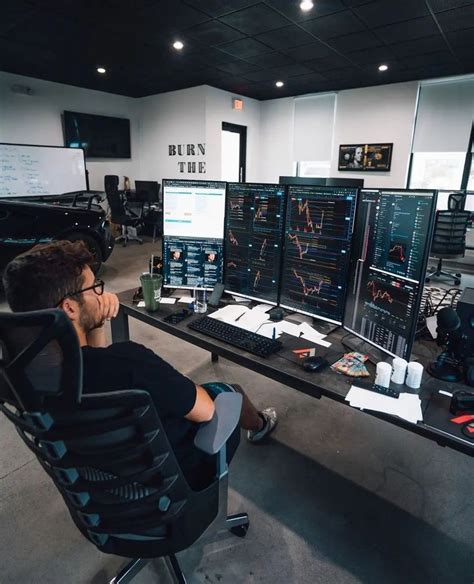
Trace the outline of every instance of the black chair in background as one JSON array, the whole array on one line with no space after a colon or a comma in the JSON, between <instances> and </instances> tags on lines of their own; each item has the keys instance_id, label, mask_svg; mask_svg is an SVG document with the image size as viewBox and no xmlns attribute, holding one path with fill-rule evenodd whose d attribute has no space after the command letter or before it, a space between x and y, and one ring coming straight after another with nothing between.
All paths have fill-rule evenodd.
<instances>
[{"instance_id":1,"label":"black chair in background","mask_svg":"<svg viewBox=\"0 0 474 584\"><path fill-rule=\"evenodd\" d=\"M143 201L146 205L146 210L143 216L145 226L152 227L153 231L152 233L153 241L155 244L157 232L162 233L163 213L160 191L161 185L156 181L145 181L135 180L135 199L138 201Z\"/></svg>"},{"instance_id":2,"label":"black chair in background","mask_svg":"<svg viewBox=\"0 0 474 584\"><path fill-rule=\"evenodd\" d=\"M195 439L196 446L210 455L217 455L217 463L213 465L214 476L202 491L193 491L188 485L174 456L148 391L134 389L82 396L82 357L76 333L66 315L61 310L43 310L26 313L0 313L0 409L15 426L21 438L32 451L59 491L77 528L102 552L132 558L112 581L116 584L128 583L152 558L166 557L179 584L186 581L174 554L189 547L209 528L227 528L237 535L245 536L249 522L246 514L227 517L227 480L226 441L238 424L242 400L239 393L223 393L216 398L216 413L212 420L200 428Z\"/></svg>"},{"instance_id":3,"label":"black chair in background","mask_svg":"<svg viewBox=\"0 0 474 584\"><path fill-rule=\"evenodd\" d=\"M447 272L442 269L442 260L461 257L464 257L466 246L466 232L470 216L470 212L461 210L457 211L445 210L439 210L436 214L436 220L430 254L431 257L438 258L438 263L436 267L430 267L425 279L428 284L433 277L440 278L444 278L448 280L453 280L455 285L461 284L461 274Z\"/></svg>"},{"instance_id":4,"label":"black chair in background","mask_svg":"<svg viewBox=\"0 0 474 584\"><path fill-rule=\"evenodd\" d=\"M450 193L448 199L448 210L453 211L460 211L464 210L465 203L466 197L465 193Z\"/></svg>"},{"instance_id":5,"label":"black chair in background","mask_svg":"<svg viewBox=\"0 0 474 584\"><path fill-rule=\"evenodd\" d=\"M111 213L111 222L121 225L122 233L116 240L116 242L123 241L124 248L130 240L137 241L142 244L143 240L136 235L128 233L130 227L137 229L138 226L143 224L143 220L141 216L133 215L127 212L123 199L123 194L118 189L119 177L115 175L106 175L104 178L104 187Z\"/></svg>"}]
</instances>

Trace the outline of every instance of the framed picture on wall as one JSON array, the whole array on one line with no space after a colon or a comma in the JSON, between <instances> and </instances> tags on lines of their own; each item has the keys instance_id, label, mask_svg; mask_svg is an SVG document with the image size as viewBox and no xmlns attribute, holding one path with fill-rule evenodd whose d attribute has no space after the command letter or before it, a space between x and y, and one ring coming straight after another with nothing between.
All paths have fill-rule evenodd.
<instances>
[{"instance_id":1,"label":"framed picture on wall","mask_svg":"<svg viewBox=\"0 0 474 584\"><path fill-rule=\"evenodd\" d=\"M367 144L345 145L340 145L339 150L338 170L343 171L363 171L367 172L378 171L389 171L391 166L393 143L385 143L383 144Z\"/></svg>"}]
</instances>

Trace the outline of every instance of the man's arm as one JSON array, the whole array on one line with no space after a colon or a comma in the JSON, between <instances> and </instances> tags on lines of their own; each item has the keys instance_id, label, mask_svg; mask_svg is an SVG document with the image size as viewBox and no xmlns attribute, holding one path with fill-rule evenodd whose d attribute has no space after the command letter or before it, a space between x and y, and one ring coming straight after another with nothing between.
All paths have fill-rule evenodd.
<instances>
[{"instance_id":1,"label":"man's arm","mask_svg":"<svg viewBox=\"0 0 474 584\"><path fill-rule=\"evenodd\" d=\"M92 347L107 347L105 328L105 322L109 321L117 316L119 309L119 302L118 298L114 293L104 292L103 294L97 297L99 306L99 312L97 320L97 327L86 334L87 344Z\"/></svg>"},{"instance_id":2,"label":"man's arm","mask_svg":"<svg viewBox=\"0 0 474 584\"><path fill-rule=\"evenodd\" d=\"M215 408L213 401L205 389L201 386L196 386L196 400L193 407L185 417L188 420L196 423L207 422L211 420L214 414Z\"/></svg>"}]
</instances>

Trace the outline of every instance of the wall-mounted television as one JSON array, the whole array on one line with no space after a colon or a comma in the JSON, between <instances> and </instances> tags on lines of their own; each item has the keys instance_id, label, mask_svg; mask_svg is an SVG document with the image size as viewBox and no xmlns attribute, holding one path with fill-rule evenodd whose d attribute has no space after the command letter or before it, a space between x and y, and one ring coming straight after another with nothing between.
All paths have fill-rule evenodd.
<instances>
[{"instance_id":1,"label":"wall-mounted television","mask_svg":"<svg viewBox=\"0 0 474 584\"><path fill-rule=\"evenodd\" d=\"M72 148L83 148L87 158L131 158L130 125L129 119L81 113L68 111L64 111L64 132L65 146Z\"/></svg>"}]
</instances>

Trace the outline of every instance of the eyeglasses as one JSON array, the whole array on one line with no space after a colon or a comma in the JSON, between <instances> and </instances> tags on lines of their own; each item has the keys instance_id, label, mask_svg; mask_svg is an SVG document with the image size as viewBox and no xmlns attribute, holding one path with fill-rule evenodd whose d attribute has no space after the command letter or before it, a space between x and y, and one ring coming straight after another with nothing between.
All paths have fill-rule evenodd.
<instances>
[{"instance_id":1,"label":"eyeglasses","mask_svg":"<svg viewBox=\"0 0 474 584\"><path fill-rule=\"evenodd\" d=\"M56 305L56 307L60 305L66 298L76 296L89 290L93 290L99 296L103 294L104 290L104 281L100 279L97 279L92 286L87 287L76 291L65 294L61 299Z\"/></svg>"}]
</instances>

